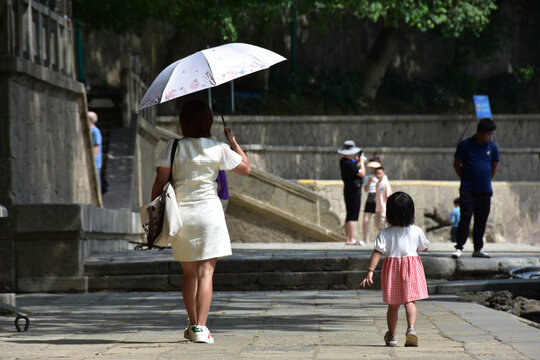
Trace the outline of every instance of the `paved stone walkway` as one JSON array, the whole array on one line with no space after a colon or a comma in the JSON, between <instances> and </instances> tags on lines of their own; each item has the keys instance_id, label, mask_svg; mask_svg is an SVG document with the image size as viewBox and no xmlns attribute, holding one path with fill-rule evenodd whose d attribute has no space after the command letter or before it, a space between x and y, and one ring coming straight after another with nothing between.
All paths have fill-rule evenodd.
<instances>
[{"instance_id":1,"label":"paved stone walkway","mask_svg":"<svg viewBox=\"0 0 540 360\"><path fill-rule=\"evenodd\" d=\"M537 324L463 300L451 295L437 295L418 303L418 331L420 348L403 348L406 326L404 310L400 312L398 348L386 348L382 338L386 330L386 308L379 291L362 290L356 291L215 292L208 326L217 342L213 345L190 343L182 337L186 318L179 292L143 293L32 294L17 296L17 305L32 312L29 333L16 333L12 317L0 316L0 359L288 359L540 359L540 330Z\"/></svg>"}]
</instances>

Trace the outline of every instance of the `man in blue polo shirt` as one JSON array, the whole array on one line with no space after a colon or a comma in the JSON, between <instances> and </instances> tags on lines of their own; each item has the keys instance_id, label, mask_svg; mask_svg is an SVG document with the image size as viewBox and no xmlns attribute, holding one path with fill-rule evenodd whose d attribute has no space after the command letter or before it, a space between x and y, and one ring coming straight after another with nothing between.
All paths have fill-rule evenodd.
<instances>
[{"instance_id":1,"label":"man in blue polo shirt","mask_svg":"<svg viewBox=\"0 0 540 360\"><path fill-rule=\"evenodd\" d=\"M489 215L492 192L491 181L497 171L499 160L498 146L492 141L497 127L491 118L484 118L479 120L476 134L458 144L455 154L454 169L461 180L460 189L460 206L461 216L457 231L456 251L452 253L452 257L457 258L461 256L463 248L468 236L471 219L474 214L473 237L474 250L472 257L490 258L490 255L483 251L483 238L487 220Z\"/></svg>"}]
</instances>

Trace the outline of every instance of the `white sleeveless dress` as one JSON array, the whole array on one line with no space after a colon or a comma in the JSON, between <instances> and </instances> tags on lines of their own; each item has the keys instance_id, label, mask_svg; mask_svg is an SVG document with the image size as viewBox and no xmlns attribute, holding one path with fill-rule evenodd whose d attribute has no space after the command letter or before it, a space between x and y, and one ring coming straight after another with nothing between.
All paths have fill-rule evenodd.
<instances>
[{"instance_id":1,"label":"white sleeveless dress","mask_svg":"<svg viewBox=\"0 0 540 360\"><path fill-rule=\"evenodd\" d=\"M183 226L181 230L174 238L171 243L174 258L179 261L194 261L227 256L232 254L229 236L221 203L217 195L217 184L216 180L219 170L232 170L242 162L242 157L231 149L228 145L211 138L184 138L179 139L172 171L174 187ZM156 167L165 167L170 168L170 158L173 141L171 138L156 161Z\"/></svg>"}]
</instances>

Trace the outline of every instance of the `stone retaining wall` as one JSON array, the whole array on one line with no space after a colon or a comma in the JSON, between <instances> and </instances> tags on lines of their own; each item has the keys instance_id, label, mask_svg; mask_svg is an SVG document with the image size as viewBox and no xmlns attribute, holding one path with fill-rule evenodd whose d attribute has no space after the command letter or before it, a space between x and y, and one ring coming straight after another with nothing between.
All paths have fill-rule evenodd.
<instances>
[{"instance_id":1,"label":"stone retaining wall","mask_svg":"<svg viewBox=\"0 0 540 360\"><path fill-rule=\"evenodd\" d=\"M4 99L0 103L0 203L8 209L9 217L0 220L0 283L1 291L14 290L16 285L15 229L17 225L13 217L16 206L23 204L39 204L48 203L67 204L76 203L101 205L101 196L92 151L88 120L86 116L85 93L84 85L54 70L14 56L2 55L0 59L0 93ZM38 251L25 256L37 257L42 256Z\"/></svg>"},{"instance_id":2,"label":"stone retaining wall","mask_svg":"<svg viewBox=\"0 0 540 360\"><path fill-rule=\"evenodd\" d=\"M18 292L61 292L86 291L88 287L88 280L84 275L83 266L86 258L93 253L113 252L132 248L128 241L142 241L142 231L138 214L127 211L104 209L93 206L78 204L38 204L16 206L13 216L15 224L15 244L17 287Z\"/></svg>"},{"instance_id":3,"label":"stone retaining wall","mask_svg":"<svg viewBox=\"0 0 540 360\"><path fill-rule=\"evenodd\" d=\"M19 58L5 56L0 59L0 86L5 97L0 109L0 117L2 146L0 152L0 201L5 205L31 203L79 203L99 205L100 199L97 189L94 162L90 144L89 126L85 115L86 109L84 104L85 90L83 84L43 67Z\"/></svg>"},{"instance_id":4,"label":"stone retaining wall","mask_svg":"<svg viewBox=\"0 0 540 360\"><path fill-rule=\"evenodd\" d=\"M339 161L340 157L336 152L341 146L344 140L351 139L361 146L368 157L376 155L381 158L390 178L402 180L457 180L453 167L454 148L462 136L470 136L476 131L476 119L472 116L429 115L423 116L418 115L372 116L226 116L227 125L234 129L237 139L246 151L252 164L260 169L287 179L340 179ZM493 116L498 126L496 139L500 150L501 164L495 178L499 181L540 181L540 147L537 137L540 130L540 115L534 114ZM158 117L158 125L179 133L177 117ZM224 141L222 119L215 117L212 134Z\"/></svg>"}]
</instances>

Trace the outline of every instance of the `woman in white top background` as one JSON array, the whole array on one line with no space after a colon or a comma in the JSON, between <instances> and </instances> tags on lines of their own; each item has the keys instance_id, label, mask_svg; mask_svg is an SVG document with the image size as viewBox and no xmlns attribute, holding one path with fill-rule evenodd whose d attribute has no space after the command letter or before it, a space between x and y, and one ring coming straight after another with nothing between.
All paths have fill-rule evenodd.
<instances>
[{"instance_id":1,"label":"woman in white top background","mask_svg":"<svg viewBox=\"0 0 540 360\"><path fill-rule=\"evenodd\" d=\"M179 139L173 165L171 170L171 155L173 139L169 141L156 162L157 174L152 190L152 200L157 197L167 182L172 171L173 183L183 226L181 230L174 238L171 243L174 258L180 262L183 270L182 293L184 302L190 322L184 332L184 337L190 341L210 343L214 342L206 325L213 292L213 274L218 258L232 254L229 236L221 203L218 197L216 180L219 170L230 170L237 175L246 176L251 172L248 158L236 141L235 136L232 130L224 127L224 133L230 146L211 138L210 130L213 122L213 113L204 101L196 99L185 103L178 118L184 138Z\"/></svg>"}]
</instances>

